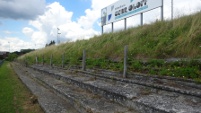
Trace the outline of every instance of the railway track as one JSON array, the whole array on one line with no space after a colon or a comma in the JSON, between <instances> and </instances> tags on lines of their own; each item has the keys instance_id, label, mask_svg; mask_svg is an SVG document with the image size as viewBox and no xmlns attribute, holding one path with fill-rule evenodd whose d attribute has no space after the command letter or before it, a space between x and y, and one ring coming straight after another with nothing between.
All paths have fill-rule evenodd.
<instances>
[{"instance_id":1,"label":"railway track","mask_svg":"<svg viewBox=\"0 0 201 113\"><path fill-rule=\"evenodd\" d=\"M190 80L176 79L169 77L147 76L139 74L132 74L127 78L121 78L121 74L105 70L92 70L82 71L78 69L69 69L67 70L38 65L33 65L27 68L19 64L15 63L13 67L18 68L23 74L23 71L27 73L27 75L22 75L34 80L38 84L53 92L71 105L79 112L106 113L149 113L201 113L201 84L196 83Z\"/></svg>"}]
</instances>

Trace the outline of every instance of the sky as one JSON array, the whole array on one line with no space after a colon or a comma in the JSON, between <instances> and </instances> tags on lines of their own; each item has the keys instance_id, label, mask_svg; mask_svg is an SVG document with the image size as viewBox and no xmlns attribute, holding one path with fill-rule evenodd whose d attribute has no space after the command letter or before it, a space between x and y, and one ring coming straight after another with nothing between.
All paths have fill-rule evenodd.
<instances>
[{"instance_id":1,"label":"sky","mask_svg":"<svg viewBox=\"0 0 201 113\"><path fill-rule=\"evenodd\" d=\"M9 52L19 51L22 49L39 49L44 47L48 43L52 40L58 41L61 43L85 39L88 39L96 35L101 35L101 24L100 20L101 14L101 10L109 5L118 1L119 0L0 0L0 51L11 51ZM201 0L173 0L174 6L174 18L180 17L184 15L188 15L200 11L201 9ZM160 7L149 12L144 13L144 24L149 24L157 20L160 20ZM171 19L171 0L164 0L164 16L165 20ZM140 25L140 17L138 14L127 19L127 27L135 27ZM119 21L114 23L114 31L118 31L123 29L124 21ZM104 26L104 33L111 32L111 24L107 24L109 25Z\"/></svg>"}]
</instances>

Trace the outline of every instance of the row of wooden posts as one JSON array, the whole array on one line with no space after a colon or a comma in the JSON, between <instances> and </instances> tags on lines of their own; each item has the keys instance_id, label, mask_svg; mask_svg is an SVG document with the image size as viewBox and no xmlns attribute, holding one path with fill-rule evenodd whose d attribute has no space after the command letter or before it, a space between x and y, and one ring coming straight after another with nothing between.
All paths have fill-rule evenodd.
<instances>
[{"instance_id":1,"label":"row of wooden posts","mask_svg":"<svg viewBox=\"0 0 201 113\"><path fill-rule=\"evenodd\" d=\"M127 56L128 52L128 46L125 46L124 49L124 64L123 77L126 78L127 72L127 64L128 54ZM82 70L85 71L86 71L86 50L83 50L82 63ZM64 68L64 53L62 56L62 68ZM53 55L51 55L50 60L50 66L52 66L53 62L52 63ZM36 55L36 59L34 60L36 60L36 64L38 64L38 58ZM44 63L44 55L43 57L43 65Z\"/></svg>"}]
</instances>

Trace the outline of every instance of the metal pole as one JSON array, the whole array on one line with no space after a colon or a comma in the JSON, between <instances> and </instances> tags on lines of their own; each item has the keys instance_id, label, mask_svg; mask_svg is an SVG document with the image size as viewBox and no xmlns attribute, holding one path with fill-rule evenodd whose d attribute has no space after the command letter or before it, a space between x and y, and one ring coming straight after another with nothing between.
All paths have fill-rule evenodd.
<instances>
[{"instance_id":1,"label":"metal pole","mask_svg":"<svg viewBox=\"0 0 201 113\"><path fill-rule=\"evenodd\" d=\"M161 21L165 20L164 19L164 0L162 0L161 13Z\"/></svg>"},{"instance_id":2,"label":"metal pole","mask_svg":"<svg viewBox=\"0 0 201 113\"><path fill-rule=\"evenodd\" d=\"M86 69L86 50L83 50L83 54L82 63L82 70L85 71Z\"/></svg>"},{"instance_id":3,"label":"metal pole","mask_svg":"<svg viewBox=\"0 0 201 113\"><path fill-rule=\"evenodd\" d=\"M57 45L58 43L58 29L60 28L57 28Z\"/></svg>"},{"instance_id":4,"label":"metal pole","mask_svg":"<svg viewBox=\"0 0 201 113\"><path fill-rule=\"evenodd\" d=\"M127 72L127 56L128 50L128 46L125 46L124 51L124 65L123 78L126 78Z\"/></svg>"},{"instance_id":5,"label":"metal pole","mask_svg":"<svg viewBox=\"0 0 201 113\"><path fill-rule=\"evenodd\" d=\"M57 44L59 44L59 37L61 33L58 31L61 29L57 28Z\"/></svg>"},{"instance_id":6,"label":"metal pole","mask_svg":"<svg viewBox=\"0 0 201 113\"><path fill-rule=\"evenodd\" d=\"M104 30L103 26L101 26L102 28L102 33L103 35L103 30Z\"/></svg>"},{"instance_id":7,"label":"metal pole","mask_svg":"<svg viewBox=\"0 0 201 113\"><path fill-rule=\"evenodd\" d=\"M58 38L58 45L60 43L60 39L59 41L61 33L58 33L59 37Z\"/></svg>"},{"instance_id":8,"label":"metal pole","mask_svg":"<svg viewBox=\"0 0 201 113\"><path fill-rule=\"evenodd\" d=\"M125 17L124 22L124 30L126 30L127 26L127 19Z\"/></svg>"},{"instance_id":9,"label":"metal pole","mask_svg":"<svg viewBox=\"0 0 201 113\"><path fill-rule=\"evenodd\" d=\"M113 22L111 23L112 27L112 32L114 32L114 27Z\"/></svg>"},{"instance_id":10,"label":"metal pole","mask_svg":"<svg viewBox=\"0 0 201 113\"><path fill-rule=\"evenodd\" d=\"M173 20L173 0L171 0L171 20Z\"/></svg>"},{"instance_id":11,"label":"metal pole","mask_svg":"<svg viewBox=\"0 0 201 113\"><path fill-rule=\"evenodd\" d=\"M141 13L141 26L143 26L143 13Z\"/></svg>"}]
</instances>

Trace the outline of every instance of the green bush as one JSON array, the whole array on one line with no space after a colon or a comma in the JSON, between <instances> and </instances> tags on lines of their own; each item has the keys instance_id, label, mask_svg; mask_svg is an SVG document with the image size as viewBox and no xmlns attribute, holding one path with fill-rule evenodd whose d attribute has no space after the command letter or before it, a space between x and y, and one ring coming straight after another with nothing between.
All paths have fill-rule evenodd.
<instances>
[{"instance_id":1,"label":"green bush","mask_svg":"<svg viewBox=\"0 0 201 113\"><path fill-rule=\"evenodd\" d=\"M8 61L14 61L14 59L15 59L19 56L15 53L10 53L6 59Z\"/></svg>"}]
</instances>

